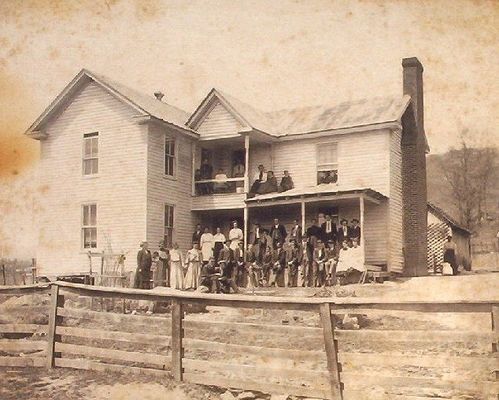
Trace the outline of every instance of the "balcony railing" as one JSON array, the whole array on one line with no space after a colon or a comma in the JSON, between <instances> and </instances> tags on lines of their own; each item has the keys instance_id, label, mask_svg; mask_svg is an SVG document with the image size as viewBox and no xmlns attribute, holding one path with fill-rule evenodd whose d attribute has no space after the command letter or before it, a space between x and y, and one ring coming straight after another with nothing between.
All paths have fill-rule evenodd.
<instances>
[{"instance_id":1,"label":"balcony railing","mask_svg":"<svg viewBox=\"0 0 499 400\"><path fill-rule=\"evenodd\" d=\"M199 196L216 194L233 193L244 193L244 177L236 177L238 178L215 179L211 179L199 180L195 181L195 194Z\"/></svg>"}]
</instances>

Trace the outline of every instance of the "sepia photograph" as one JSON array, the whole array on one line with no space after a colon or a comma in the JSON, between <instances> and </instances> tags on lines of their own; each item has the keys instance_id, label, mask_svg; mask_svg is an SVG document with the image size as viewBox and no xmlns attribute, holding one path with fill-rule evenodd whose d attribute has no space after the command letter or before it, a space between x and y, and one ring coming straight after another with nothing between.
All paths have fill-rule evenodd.
<instances>
[{"instance_id":1,"label":"sepia photograph","mask_svg":"<svg viewBox=\"0 0 499 400\"><path fill-rule=\"evenodd\" d=\"M499 0L0 0L0 400L499 400Z\"/></svg>"}]
</instances>

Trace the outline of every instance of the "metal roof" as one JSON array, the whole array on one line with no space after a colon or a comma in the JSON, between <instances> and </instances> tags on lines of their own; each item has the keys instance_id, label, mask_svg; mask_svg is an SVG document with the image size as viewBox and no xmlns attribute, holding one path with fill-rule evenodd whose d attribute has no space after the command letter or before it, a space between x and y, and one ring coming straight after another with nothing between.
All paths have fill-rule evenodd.
<instances>
[{"instance_id":1,"label":"metal roof","mask_svg":"<svg viewBox=\"0 0 499 400\"><path fill-rule=\"evenodd\" d=\"M472 232L460 224L454 219L446 212L442 209L434 204L434 203L429 202L427 203L429 211L433 212L435 216L447 223L452 227L462 231L470 235L472 234Z\"/></svg>"}]
</instances>

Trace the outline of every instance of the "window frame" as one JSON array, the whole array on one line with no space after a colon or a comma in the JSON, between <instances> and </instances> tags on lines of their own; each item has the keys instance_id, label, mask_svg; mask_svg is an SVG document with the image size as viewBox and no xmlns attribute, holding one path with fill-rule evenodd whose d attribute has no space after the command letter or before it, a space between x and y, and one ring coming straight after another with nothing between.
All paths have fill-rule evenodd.
<instances>
[{"instance_id":1,"label":"window frame","mask_svg":"<svg viewBox=\"0 0 499 400\"><path fill-rule=\"evenodd\" d=\"M339 159L339 152L340 146L338 141L329 141L323 142L316 143L316 158L315 156L316 162L315 175L317 176L319 172L322 172L336 170L337 180L334 184L336 185L339 183L340 175L339 164L340 166ZM319 149L327 145L336 145L336 162L332 163L328 163L322 164L319 163Z\"/></svg>"},{"instance_id":2,"label":"window frame","mask_svg":"<svg viewBox=\"0 0 499 400\"><path fill-rule=\"evenodd\" d=\"M81 247L83 251L90 251L98 248L98 206L96 202L89 202L81 204ZM95 225L90 224L86 225L84 224L85 220L85 207L91 207L95 205ZM89 229L95 229L95 247L89 246L91 247L85 247L85 231ZM89 217L90 219L91 212L89 208Z\"/></svg>"},{"instance_id":3,"label":"window frame","mask_svg":"<svg viewBox=\"0 0 499 400\"><path fill-rule=\"evenodd\" d=\"M165 135L163 142L163 174L165 178L172 179L176 179L177 175L178 155L178 139L173 136ZM172 174L167 174L167 157L171 158L173 159ZM173 155L166 153L167 146L167 142L173 142Z\"/></svg>"},{"instance_id":4,"label":"window frame","mask_svg":"<svg viewBox=\"0 0 499 400\"><path fill-rule=\"evenodd\" d=\"M174 242L174 228L176 216L176 209L175 204L164 202L163 205L163 226L162 224L163 232L163 241L166 248L171 248ZM170 220L171 226L166 224L167 223L166 219L167 215L167 207L171 208L168 214L171 215L172 222ZM165 240L167 236L167 229L171 230L168 232L170 235L170 244Z\"/></svg>"},{"instance_id":5,"label":"window frame","mask_svg":"<svg viewBox=\"0 0 499 400\"><path fill-rule=\"evenodd\" d=\"M99 175L99 132L92 132L83 134L82 151L82 177L94 177ZM85 173L85 168L86 162L90 162L96 160L97 165L96 172L92 172L92 167L90 173ZM93 154L93 149L92 142L95 138L97 141L97 150L96 154ZM85 150L87 141L90 141L91 145L90 146L90 155L87 155Z\"/></svg>"}]
</instances>

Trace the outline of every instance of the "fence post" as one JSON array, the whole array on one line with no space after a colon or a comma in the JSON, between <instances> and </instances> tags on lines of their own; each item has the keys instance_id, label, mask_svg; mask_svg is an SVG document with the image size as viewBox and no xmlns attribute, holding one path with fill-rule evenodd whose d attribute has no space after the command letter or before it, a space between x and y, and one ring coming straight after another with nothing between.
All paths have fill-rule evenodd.
<instances>
[{"instance_id":1,"label":"fence post","mask_svg":"<svg viewBox=\"0 0 499 400\"><path fill-rule=\"evenodd\" d=\"M184 332L183 331L183 305L180 299L172 299L172 325L171 338L172 360L172 371L175 381L183 381L183 370L182 363L183 353L182 340Z\"/></svg>"},{"instance_id":2,"label":"fence post","mask_svg":"<svg viewBox=\"0 0 499 400\"><path fill-rule=\"evenodd\" d=\"M64 304L64 296L59 296L59 286L54 283L51 287L51 301L50 305L48 326L47 339L47 368L54 368L55 348L55 344L59 339L56 334L56 329L58 321L57 311L57 307L62 307Z\"/></svg>"},{"instance_id":3,"label":"fence post","mask_svg":"<svg viewBox=\"0 0 499 400\"><path fill-rule=\"evenodd\" d=\"M330 303L325 303L319 305L320 316L322 324L327 363L330 379L332 399L337 400L343 400L340 378L340 364L338 363L337 350L337 342L334 336L334 320L331 311Z\"/></svg>"},{"instance_id":4,"label":"fence post","mask_svg":"<svg viewBox=\"0 0 499 400\"><path fill-rule=\"evenodd\" d=\"M492 352L495 353L499 352L499 306L492 306L492 314L491 312L492 322L493 339L492 348ZM496 381L499 380L499 371L495 370L495 375ZM498 393L497 398L499 400L499 395Z\"/></svg>"}]
</instances>

